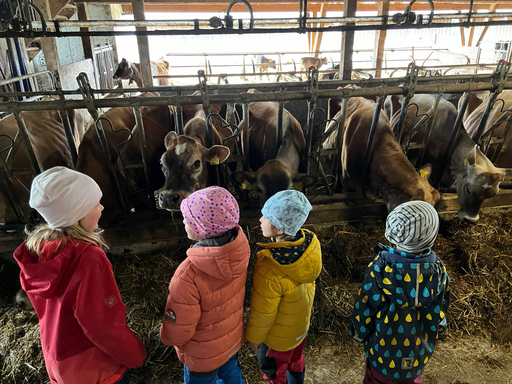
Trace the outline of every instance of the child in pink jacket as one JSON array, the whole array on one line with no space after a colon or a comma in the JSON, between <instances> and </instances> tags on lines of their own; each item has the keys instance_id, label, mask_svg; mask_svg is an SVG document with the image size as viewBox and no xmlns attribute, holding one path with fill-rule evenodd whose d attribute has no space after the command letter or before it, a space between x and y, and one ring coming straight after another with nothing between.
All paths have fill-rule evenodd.
<instances>
[{"instance_id":1,"label":"child in pink jacket","mask_svg":"<svg viewBox=\"0 0 512 384\"><path fill-rule=\"evenodd\" d=\"M243 343L244 337L243 308L245 292L245 285L250 252L248 241L242 229L238 226L239 208L235 198L224 188L214 186L197 191L181 202L181 209L188 238L197 242L187 252L187 258L177 269L170 283L164 318L160 333L163 344L174 345L180 360L184 365L184 384L213 383L222 380L224 384L243 383L241 372L238 362L238 352Z\"/></svg>"}]
</instances>

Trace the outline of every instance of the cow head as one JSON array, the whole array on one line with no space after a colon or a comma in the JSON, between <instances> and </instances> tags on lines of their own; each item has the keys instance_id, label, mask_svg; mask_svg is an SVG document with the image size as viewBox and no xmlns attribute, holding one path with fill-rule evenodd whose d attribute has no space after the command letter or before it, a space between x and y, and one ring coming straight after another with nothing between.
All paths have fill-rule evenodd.
<instances>
[{"instance_id":1,"label":"cow head","mask_svg":"<svg viewBox=\"0 0 512 384\"><path fill-rule=\"evenodd\" d=\"M249 189L254 188L258 195L261 208L267 200L277 192L293 188L300 190L316 184L317 177L302 173L294 173L285 165L281 161L273 159L268 161L260 168L255 172L237 172L232 175L233 180L239 184L245 189Z\"/></svg>"},{"instance_id":2,"label":"cow head","mask_svg":"<svg viewBox=\"0 0 512 384\"><path fill-rule=\"evenodd\" d=\"M479 211L484 200L493 197L498 193L500 183L505 179L505 170L497 168L487 158L475 145L465 161L464 168L457 175L456 185L458 198L461 207L458 216L461 220L465 220L471 222L476 222L479 218Z\"/></svg>"},{"instance_id":3,"label":"cow head","mask_svg":"<svg viewBox=\"0 0 512 384\"><path fill-rule=\"evenodd\" d=\"M399 205L407 201L414 200L422 200L434 206L441 197L440 193L430 185L428 181L432 171L432 167L429 163L418 170L419 175L419 179L413 184L398 186L399 185L387 184L382 190L382 194L389 212L390 212Z\"/></svg>"},{"instance_id":4,"label":"cow head","mask_svg":"<svg viewBox=\"0 0 512 384\"><path fill-rule=\"evenodd\" d=\"M133 68L132 67L132 63L123 58L121 62L119 64L116 71L113 76L113 79L130 79L134 74Z\"/></svg>"},{"instance_id":5,"label":"cow head","mask_svg":"<svg viewBox=\"0 0 512 384\"><path fill-rule=\"evenodd\" d=\"M215 145L210 148L206 148L197 141L191 137L183 135L179 136L174 132L169 132L164 140L166 151L161 158L161 165L165 178L165 183L159 195L159 202L162 207L170 211L179 210L181 201L195 191L206 187L208 179L209 165L222 163L228 158L230 151L227 147L219 145Z\"/></svg>"}]
</instances>

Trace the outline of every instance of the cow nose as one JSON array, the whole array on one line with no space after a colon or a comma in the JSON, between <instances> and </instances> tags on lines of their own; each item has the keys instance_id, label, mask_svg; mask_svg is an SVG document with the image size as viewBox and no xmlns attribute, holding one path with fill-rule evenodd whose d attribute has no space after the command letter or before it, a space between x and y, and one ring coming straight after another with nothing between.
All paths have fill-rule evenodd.
<instances>
[{"instance_id":1,"label":"cow nose","mask_svg":"<svg viewBox=\"0 0 512 384\"><path fill-rule=\"evenodd\" d=\"M163 205L164 199L164 198L163 194L159 194L159 204L162 205Z\"/></svg>"}]
</instances>

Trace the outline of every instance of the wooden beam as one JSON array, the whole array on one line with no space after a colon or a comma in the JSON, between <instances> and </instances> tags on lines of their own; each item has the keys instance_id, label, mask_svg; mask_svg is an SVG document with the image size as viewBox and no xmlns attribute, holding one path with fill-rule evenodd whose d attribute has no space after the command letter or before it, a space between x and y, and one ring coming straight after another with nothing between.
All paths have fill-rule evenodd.
<instances>
[{"instance_id":1,"label":"wooden beam","mask_svg":"<svg viewBox=\"0 0 512 384\"><path fill-rule=\"evenodd\" d=\"M140 65L143 86L146 87L153 85L151 70L148 36L137 36L137 41L139 53ZM132 0L132 4L134 11L134 20L145 20L144 5L144 0ZM143 31L147 30L146 27L137 27L136 30L139 31Z\"/></svg>"},{"instance_id":2,"label":"wooden beam","mask_svg":"<svg viewBox=\"0 0 512 384\"><path fill-rule=\"evenodd\" d=\"M484 26L484 28L475 46L479 47L481 43L489 27L490 26ZM488 11L491 13L494 13L499 6L499 4L492 4ZM484 20L489 22L489 18L488 18Z\"/></svg>"},{"instance_id":3,"label":"wooden beam","mask_svg":"<svg viewBox=\"0 0 512 384\"><path fill-rule=\"evenodd\" d=\"M312 54L314 50L315 43L317 32L308 32L308 51ZM316 18L317 16L317 12L309 12L311 13L311 17ZM309 28L314 26L313 23L308 23Z\"/></svg>"},{"instance_id":4,"label":"wooden beam","mask_svg":"<svg viewBox=\"0 0 512 384\"><path fill-rule=\"evenodd\" d=\"M339 74L340 79L345 80L351 80L352 65L352 61L354 40L355 31L346 31L342 33L341 52ZM344 17L351 17L355 16L357 4L357 0L344 0Z\"/></svg>"},{"instance_id":5,"label":"wooden beam","mask_svg":"<svg viewBox=\"0 0 512 384\"><path fill-rule=\"evenodd\" d=\"M58 72L57 86L60 87L60 65L57 47L56 42L54 37L41 37L41 46L45 59L47 70L54 71ZM52 20L51 12L50 4L48 0L34 0L34 5L36 5L42 13L45 20Z\"/></svg>"},{"instance_id":6,"label":"wooden beam","mask_svg":"<svg viewBox=\"0 0 512 384\"><path fill-rule=\"evenodd\" d=\"M465 46L465 35L464 28L462 27L460 27L461 41L461 45L464 46Z\"/></svg>"},{"instance_id":7,"label":"wooden beam","mask_svg":"<svg viewBox=\"0 0 512 384\"><path fill-rule=\"evenodd\" d=\"M323 36L323 32L319 32L317 37L316 46L314 49L314 56L317 57L319 56ZM321 5L320 13L321 17L326 17L327 10L328 6L328 3L326 3ZM319 23L320 28L324 27L324 23Z\"/></svg>"},{"instance_id":8,"label":"wooden beam","mask_svg":"<svg viewBox=\"0 0 512 384\"><path fill-rule=\"evenodd\" d=\"M375 77L381 77L382 60L383 60L385 42L387 31L385 30L375 30L375 40L373 56L373 62L372 64L373 68L377 68L375 71ZM386 0L378 3L378 15L389 15L389 9L390 1Z\"/></svg>"},{"instance_id":9,"label":"wooden beam","mask_svg":"<svg viewBox=\"0 0 512 384\"><path fill-rule=\"evenodd\" d=\"M93 59L93 46L92 37L88 36L83 36L81 37L84 54L85 59ZM85 3L78 3L77 6L78 21L84 21L89 20L89 16L87 6ZM85 32L89 31L89 28L80 28L80 32Z\"/></svg>"},{"instance_id":10,"label":"wooden beam","mask_svg":"<svg viewBox=\"0 0 512 384\"><path fill-rule=\"evenodd\" d=\"M473 25L470 29L470 32L468 40L468 47L472 46L472 43L474 35L474 31L475 27Z\"/></svg>"}]
</instances>

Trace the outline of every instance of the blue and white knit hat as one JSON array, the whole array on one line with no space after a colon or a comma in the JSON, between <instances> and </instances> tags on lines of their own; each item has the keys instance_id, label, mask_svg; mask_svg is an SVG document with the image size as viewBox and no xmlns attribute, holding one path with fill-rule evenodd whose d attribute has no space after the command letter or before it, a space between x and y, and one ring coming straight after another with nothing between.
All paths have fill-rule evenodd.
<instances>
[{"instance_id":1,"label":"blue and white knit hat","mask_svg":"<svg viewBox=\"0 0 512 384\"><path fill-rule=\"evenodd\" d=\"M285 190L277 193L268 199L261 211L267 220L278 229L289 236L295 236L306 220L310 211L313 209L310 203L302 192L295 190Z\"/></svg>"},{"instance_id":2,"label":"blue and white knit hat","mask_svg":"<svg viewBox=\"0 0 512 384\"><path fill-rule=\"evenodd\" d=\"M438 234L439 226L439 217L437 212L433 206L423 201L409 201L398 206L387 216L386 225L385 237L400 250L410 253L417 253L432 247Z\"/></svg>"}]
</instances>

